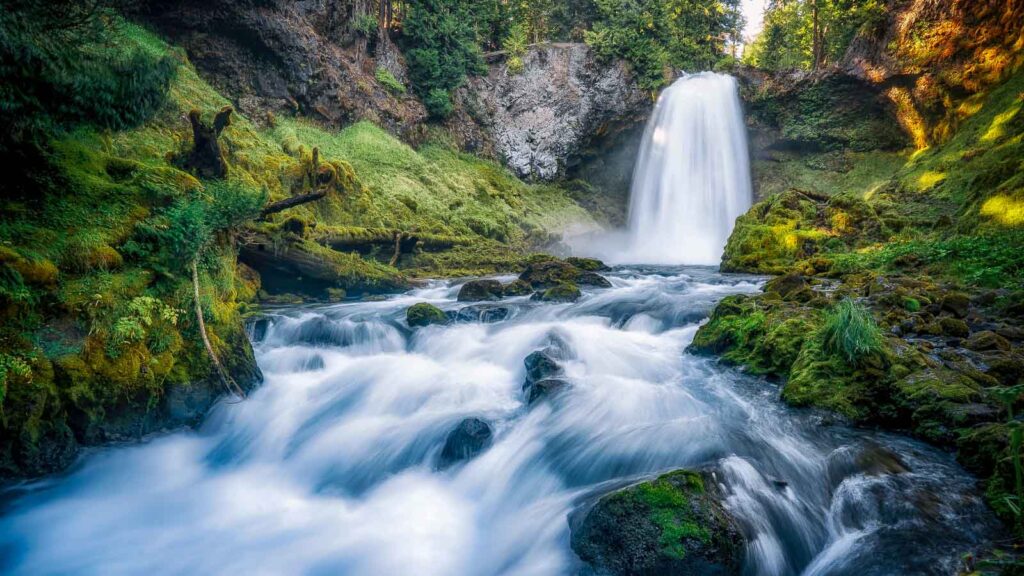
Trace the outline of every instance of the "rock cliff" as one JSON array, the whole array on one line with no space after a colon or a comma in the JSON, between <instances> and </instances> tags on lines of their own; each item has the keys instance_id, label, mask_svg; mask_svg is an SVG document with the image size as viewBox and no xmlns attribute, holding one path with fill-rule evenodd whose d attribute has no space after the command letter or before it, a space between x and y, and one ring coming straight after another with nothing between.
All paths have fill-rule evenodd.
<instances>
[{"instance_id":1,"label":"rock cliff","mask_svg":"<svg viewBox=\"0 0 1024 576\"><path fill-rule=\"evenodd\" d=\"M590 149L643 121L652 109L651 96L637 86L627 66L620 62L607 63L599 61L584 44L550 44L532 48L524 58L524 72L511 74L503 64L492 65L487 76L471 79L462 94L463 106L491 138L496 152L517 175L523 178L548 181L565 176L580 162L586 158Z\"/></svg>"}]
</instances>

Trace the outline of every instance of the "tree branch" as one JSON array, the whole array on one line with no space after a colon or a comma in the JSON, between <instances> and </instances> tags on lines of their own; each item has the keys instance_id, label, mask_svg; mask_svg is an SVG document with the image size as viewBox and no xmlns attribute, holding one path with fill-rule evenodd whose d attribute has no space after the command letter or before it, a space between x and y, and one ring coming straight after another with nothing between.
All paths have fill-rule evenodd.
<instances>
[{"instance_id":1,"label":"tree branch","mask_svg":"<svg viewBox=\"0 0 1024 576\"><path fill-rule=\"evenodd\" d=\"M260 212L260 219L265 218L270 215L307 203L319 200L323 198L327 195L327 189L322 189L317 191L306 194L296 196L269 204Z\"/></svg>"}]
</instances>

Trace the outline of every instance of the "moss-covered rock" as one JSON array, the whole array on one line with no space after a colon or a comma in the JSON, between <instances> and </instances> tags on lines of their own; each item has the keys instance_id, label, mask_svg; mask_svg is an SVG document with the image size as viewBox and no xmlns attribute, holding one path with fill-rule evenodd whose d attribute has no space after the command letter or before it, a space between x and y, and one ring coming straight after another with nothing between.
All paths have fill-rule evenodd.
<instances>
[{"instance_id":1,"label":"moss-covered rock","mask_svg":"<svg viewBox=\"0 0 1024 576\"><path fill-rule=\"evenodd\" d=\"M534 299L545 302L555 302L564 303L577 301L582 295L580 289L574 284L570 282L562 282L535 294Z\"/></svg>"},{"instance_id":2,"label":"moss-covered rock","mask_svg":"<svg viewBox=\"0 0 1024 576\"><path fill-rule=\"evenodd\" d=\"M443 324L447 323L448 319L444 312L440 309L433 305L428 303L418 303L409 307L406 311L406 318L407 322L410 327L421 327L433 324Z\"/></svg>"},{"instance_id":3,"label":"moss-covered rock","mask_svg":"<svg viewBox=\"0 0 1024 576\"><path fill-rule=\"evenodd\" d=\"M507 297L512 296L523 296L531 294L533 290L532 286L528 283L521 280L517 279L503 286L502 291L503 295Z\"/></svg>"},{"instance_id":4,"label":"moss-covered rock","mask_svg":"<svg viewBox=\"0 0 1024 576\"><path fill-rule=\"evenodd\" d=\"M491 279L479 279L466 282L460 289L458 293L457 300L461 302L499 300L504 294L504 288L499 281Z\"/></svg>"},{"instance_id":5,"label":"moss-covered rock","mask_svg":"<svg viewBox=\"0 0 1024 576\"><path fill-rule=\"evenodd\" d=\"M611 270L605 263L598 259L579 257L570 257L565 259L567 263L574 266L579 269L584 271L597 272Z\"/></svg>"},{"instance_id":6,"label":"moss-covered rock","mask_svg":"<svg viewBox=\"0 0 1024 576\"><path fill-rule=\"evenodd\" d=\"M612 493L601 498L588 510L576 513L570 520L572 550L599 574L626 575L740 575L744 550L743 539L735 522L721 503L716 483L711 473L679 470Z\"/></svg>"},{"instance_id":7,"label":"moss-covered rock","mask_svg":"<svg viewBox=\"0 0 1024 576\"><path fill-rule=\"evenodd\" d=\"M606 288L611 286L609 281L595 272L581 269L566 261L545 259L540 261L529 263L519 278L536 289L550 288L560 284L573 284Z\"/></svg>"}]
</instances>

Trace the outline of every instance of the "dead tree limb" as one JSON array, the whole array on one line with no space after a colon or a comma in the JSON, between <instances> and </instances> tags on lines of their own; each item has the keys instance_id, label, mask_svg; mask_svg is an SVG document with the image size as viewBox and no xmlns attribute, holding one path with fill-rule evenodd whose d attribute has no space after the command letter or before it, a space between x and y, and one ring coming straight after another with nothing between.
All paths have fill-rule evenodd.
<instances>
[{"instance_id":1,"label":"dead tree limb","mask_svg":"<svg viewBox=\"0 0 1024 576\"><path fill-rule=\"evenodd\" d=\"M188 116L193 132L193 148L189 154L186 163L189 168L195 171L196 175L201 178L223 178L227 176L228 166L218 139L225 128L230 126L233 109L229 106L225 106L216 114L212 126L203 122L199 110L192 109Z\"/></svg>"},{"instance_id":2,"label":"dead tree limb","mask_svg":"<svg viewBox=\"0 0 1024 576\"><path fill-rule=\"evenodd\" d=\"M210 342L206 329L200 298L200 289L196 259L192 261L191 268L194 293L195 309L200 335L209 356L217 372L222 383L227 390L229 394L236 394L243 399L247 396L241 388L231 377L220 362Z\"/></svg>"},{"instance_id":3,"label":"dead tree limb","mask_svg":"<svg viewBox=\"0 0 1024 576\"><path fill-rule=\"evenodd\" d=\"M328 192L325 188L314 192L308 193L271 203L262 209L260 213L260 219L265 218L270 215L307 203L319 200L325 197Z\"/></svg>"}]
</instances>

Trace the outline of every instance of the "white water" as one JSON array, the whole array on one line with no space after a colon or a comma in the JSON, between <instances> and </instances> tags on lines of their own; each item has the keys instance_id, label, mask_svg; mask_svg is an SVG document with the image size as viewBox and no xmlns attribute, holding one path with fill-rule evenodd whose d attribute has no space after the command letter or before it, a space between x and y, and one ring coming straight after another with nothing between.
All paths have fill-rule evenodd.
<instances>
[{"instance_id":1,"label":"white water","mask_svg":"<svg viewBox=\"0 0 1024 576\"><path fill-rule=\"evenodd\" d=\"M678 264L717 265L736 219L750 208L752 196L746 132L735 79L727 75L706 72L680 78L662 93L647 126L633 176L627 233L625 237L605 238L594 246L607 260L619 263Z\"/></svg>"},{"instance_id":2,"label":"white water","mask_svg":"<svg viewBox=\"0 0 1024 576\"><path fill-rule=\"evenodd\" d=\"M487 306L507 306L510 318L494 324L467 322L410 331L402 320L406 306L424 300L455 311L457 286L439 284L388 300L280 310L255 348L267 380L246 402L220 405L201 430L154 437L147 444L96 451L67 476L9 490L0 521L0 573L24 575L331 574L362 576L567 575L581 566L569 547L568 514L584 499L633 480L678 467L718 466L728 502L748 539L745 575L861 576L951 574L961 553L985 542L992 519L974 491L974 483L947 455L910 440L827 425L815 416L779 405L775 386L683 352L699 324L719 297L757 289L756 278L722 276L702 268L612 274L613 289L590 291L575 305L536 304L522 297ZM565 343L571 358L566 368L571 387L549 400L527 407L523 395L524 358L554 337ZM494 425L494 445L468 462L439 472L434 465L448 432L465 417L481 417ZM879 445L897 454L911 471L899 474L874 473L866 464Z\"/></svg>"}]
</instances>

